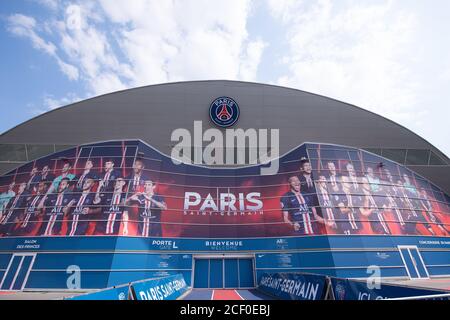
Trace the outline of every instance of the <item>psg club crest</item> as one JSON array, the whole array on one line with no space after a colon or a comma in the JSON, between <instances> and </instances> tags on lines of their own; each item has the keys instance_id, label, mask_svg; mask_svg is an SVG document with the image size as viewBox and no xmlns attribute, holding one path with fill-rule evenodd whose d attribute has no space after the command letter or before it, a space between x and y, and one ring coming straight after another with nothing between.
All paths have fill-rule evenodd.
<instances>
[{"instance_id":1,"label":"psg club crest","mask_svg":"<svg viewBox=\"0 0 450 320\"><path fill-rule=\"evenodd\" d=\"M335 296L336 300L345 300L345 286L343 284L339 283L338 282L335 288Z\"/></svg>"},{"instance_id":2,"label":"psg club crest","mask_svg":"<svg viewBox=\"0 0 450 320\"><path fill-rule=\"evenodd\" d=\"M236 123L239 117L239 107L237 103L231 98L227 97L219 97L212 102L210 106L210 117L213 122L218 126L225 128L229 127Z\"/></svg>"}]
</instances>

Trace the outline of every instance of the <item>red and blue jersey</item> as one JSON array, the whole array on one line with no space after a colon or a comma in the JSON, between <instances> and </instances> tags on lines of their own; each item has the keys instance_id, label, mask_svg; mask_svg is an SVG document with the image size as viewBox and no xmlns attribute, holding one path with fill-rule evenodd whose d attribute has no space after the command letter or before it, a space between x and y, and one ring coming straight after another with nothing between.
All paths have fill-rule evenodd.
<instances>
[{"instance_id":1,"label":"red and blue jersey","mask_svg":"<svg viewBox=\"0 0 450 320\"><path fill-rule=\"evenodd\" d=\"M49 194L46 200L45 201L45 213L50 216L53 215L64 215L63 209L67 206L72 199L73 195L67 192L62 192L64 193L53 194Z\"/></svg>"},{"instance_id":2,"label":"red and blue jersey","mask_svg":"<svg viewBox=\"0 0 450 320\"><path fill-rule=\"evenodd\" d=\"M115 180L119 177L121 176L120 172L116 170L112 170L112 171L105 172L100 179L100 192L113 192L114 188Z\"/></svg>"},{"instance_id":3,"label":"red and blue jersey","mask_svg":"<svg viewBox=\"0 0 450 320\"><path fill-rule=\"evenodd\" d=\"M17 218L24 212L29 194L24 192L25 193L19 194L18 194L14 197L10 199L10 200L6 206L5 210L6 214L2 220L2 224L4 224L12 222Z\"/></svg>"},{"instance_id":4,"label":"red and blue jersey","mask_svg":"<svg viewBox=\"0 0 450 320\"><path fill-rule=\"evenodd\" d=\"M74 208L71 213L73 215L81 215L85 214L84 211L85 208L91 208L95 207L94 202L95 198L95 194L94 192L91 192L87 193L72 193L72 198L70 199L74 200L74 205L73 203Z\"/></svg>"},{"instance_id":5,"label":"red and blue jersey","mask_svg":"<svg viewBox=\"0 0 450 320\"><path fill-rule=\"evenodd\" d=\"M104 193L100 195L100 202L101 210L100 219L101 221L97 222L96 228L96 232L102 234L118 234L120 226L120 222L123 214L126 209L125 203L126 195L124 192L115 192L113 193Z\"/></svg>"},{"instance_id":6,"label":"red and blue jersey","mask_svg":"<svg viewBox=\"0 0 450 320\"><path fill-rule=\"evenodd\" d=\"M311 217L312 213L311 209L306 199L300 193L296 193L289 191L283 195L280 200L281 204L282 211L288 212L290 218L292 222L299 224L300 228L301 229L297 231L305 234L314 234L313 222Z\"/></svg>"},{"instance_id":7,"label":"red and blue jersey","mask_svg":"<svg viewBox=\"0 0 450 320\"><path fill-rule=\"evenodd\" d=\"M139 195L137 200L138 206L138 212L140 217L143 218L149 218L153 220L160 220L161 213L162 209L157 206L154 202L146 198L149 196ZM153 194L151 197L153 200L162 203L164 203L164 198L161 196L157 194Z\"/></svg>"},{"instance_id":8,"label":"red and blue jersey","mask_svg":"<svg viewBox=\"0 0 450 320\"><path fill-rule=\"evenodd\" d=\"M27 200L25 212L25 216L22 222L21 227L24 228L28 227L30 224L30 220L36 220L32 217L36 215L38 211L37 208L39 204L45 195L43 194L38 194L36 195L28 198Z\"/></svg>"},{"instance_id":9,"label":"red and blue jersey","mask_svg":"<svg viewBox=\"0 0 450 320\"><path fill-rule=\"evenodd\" d=\"M139 175L132 173L126 178L128 185L128 192L133 193L139 192L143 190L145 182L148 179L143 173Z\"/></svg>"}]
</instances>

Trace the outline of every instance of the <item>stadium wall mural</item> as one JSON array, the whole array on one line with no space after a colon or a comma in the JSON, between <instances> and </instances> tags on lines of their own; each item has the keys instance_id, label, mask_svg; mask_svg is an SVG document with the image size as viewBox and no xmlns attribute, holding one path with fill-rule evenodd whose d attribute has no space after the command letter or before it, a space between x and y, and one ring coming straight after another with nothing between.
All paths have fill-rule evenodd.
<instances>
[{"instance_id":1,"label":"stadium wall mural","mask_svg":"<svg viewBox=\"0 0 450 320\"><path fill-rule=\"evenodd\" d=\"M102 288L142 279L181 273L189 285L193 280L197 256L220 253L251 257L256 284L261 275L268 272L306 272L345 277L368 277L367 268L372 265L380 266L383 277L411 277L413 270L407 257L418 254L426 270L416 277L450 274L449 197L438 188L405 167L370 153L350 147L311 143L303 144L280 158L280 171L275 175L260 175L260 165L235 168L216 168L174 163L171 159L139 140L128 140L87 144L53 154L24 165L0 177L0 289L5 290L19 290L25 288ZM79 271L82 275L80 284L70 282L71 275ZM410 246L402 254L402 246Z\"/></svg>"},{"instance_id":2,"label":"stadium wall mural","mask_svg":"<svg viewBox=\"0 0 450 320\"><path fill-rule=\"evenodd\" d=\"M221 169L201 167L187 164L174 164L171 159L139 141L114 141L81 146L54 154L20 167L1 178L0 210L1 214L0 233L3 237L18 236L72 236L109 235L182 238L235 238L297 236L310 236L328 234L363 235L430 235L449 236L449 197L427 181L409 170L388 160L357 149L321 144L305 144L281 157L278 175L259 176L260 166Z\"/></svg>"}]
</instances>

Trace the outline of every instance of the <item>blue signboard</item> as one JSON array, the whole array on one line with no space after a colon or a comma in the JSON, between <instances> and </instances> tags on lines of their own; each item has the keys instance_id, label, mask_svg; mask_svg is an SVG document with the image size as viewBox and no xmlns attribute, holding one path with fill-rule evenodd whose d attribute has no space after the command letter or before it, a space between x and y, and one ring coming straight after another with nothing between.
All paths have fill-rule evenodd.
<instances>
[{"instance_id":1,"label":"blue signboard","mask_svg":"<svg viewBox=\"0 0 450 320\"><path fill-rule=\"evenodd\" d=\"M314 275L310 274L284 273L279 273L269 274L267 273L262 275L259 282L258 289L277 298L285 300L319 300L323 299L326 280L325 276Z\"/></svg>"},{"instance_id":2,"label":"blue signboard","mask_svg":"<svg viewBox=\"0 0 450 320\"><path fill-rule=\"evenodd\" d=\"M79 237L58 237L56 242L52 237L22 237L0 238L0 252L30 251L34 252L45 251L89 250L98 252L115 250L122 251L130 250L135 251L142 251L193 252L198 251L221 252L226 251L231 252L252 250L253 251L285 251L293 249L342 248L362 249L375 248L395 248L399 245L411 245L426 249L450 249L450 242L447 237L435 237L412 236L408 237L398 236L389 236L379 237L358 235L346 236L326 235L328 236L302 237L272 237L261 239L254 238L234 239L230 238L214 239L145 238L137 237L107 237L103 236Z\"/></svg>"},{"instance_id":3,"label":"blue signboard","mask_svg":"<svg viewBox=\"0 0 450 320\"><path fill-rule=\"evenodd\" d=\"M67 300L128 300L129 298L129 287L130 286L126 285L124 286L108 289L80 295L64 299Z\"/></svg>"},{"instance_id":4,"label":"blue signboard","mask_svg":"<svg viewBox=\"0 0 450 320\"><path fill-rule=\"evenodd\" d=\"M151 279L146 281L138 282L132 284L132 288L134 292L134 296L136 300L175 300L187 291L187 285L182 274L172 276L163 278L155 279Z\"/></svg>"},{"instance_id":5,"label":"blue signboard","mask_svg":"<svg viewBox=\"0 0 450 320\"><path fill-rule=\"evenodd\" d=\"M378 300L390 298L398 298L418 296L422 296L444 294L449 292L416 288L411 287L382 284L377 288L370 288L367 282L347 279L331 278L331 280L334 296L336 300ZM448 301L449 297L444 298L435 298L438 299L444 299Z\"/></svg>"}]
</instances>

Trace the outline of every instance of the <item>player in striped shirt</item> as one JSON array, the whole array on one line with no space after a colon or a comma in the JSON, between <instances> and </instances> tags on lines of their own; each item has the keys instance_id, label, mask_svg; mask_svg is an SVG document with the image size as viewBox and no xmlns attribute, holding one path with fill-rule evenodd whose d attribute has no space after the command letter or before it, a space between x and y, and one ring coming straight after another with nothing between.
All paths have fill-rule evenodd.
<instances>
[{"instance_id":1,"label":"player in striped shirt","mask_svg":"<svg viewBox=\"0 0 450 320\"><path fill-rule=\"evenodd\" d=\"M363 195L356 193L352 193L353 188L352 187L353 183L348 176L340 176L341 187L341 191L332 195L333 205L339 208L339 210L336 218L336 222L339 232L347 235L358 234L362 227L361 219L360 218L362 213L361 209L364 203L364 199Z\"/></svg>"},{"instance_id":2,"label":"player in striped shirt","mask_svg":"<svg viewBox=\"0 0 450 320\"><path fill-rule=\"evenodd\" d=\"M288 179L290 190L283 195L280 200L281 210L282 208L284 222L292 226L296 234L307 235L319 234L319 228L317 224L319 222L323 223L324 219L317 214L315 207L311 207L308 202L306 197L301 194L301 182L297 176L293 176Z\"/></svg>"},{"instance_id":3,"label":"player in striped shirt","mask_svg":"<svg viewBox=\"0 0 450 320\"><path fill-rule=\"evenodd\" d=\"M369 217L369 222L374 233L379 234L389 235L392 233L387 222L385 217L383 208L385 197L380 197L374 196L371 192L373 189L373 187L369 181L369 180L364 179L362 185L365 196L365 203L364 208L362 208L364 215Z\"/></svg>"},{"instance_id":4,"label":"player in striped shirt","mask_svg":"<svg viewBox=\"0 0 450 320\"><path fill-rule=\"evenodd\" d=\"M167 207L163 197L155 193L154 190L156 186L152 180L146 180L144 186L144 192L137 193L128 198L126 203L129 205L134 203L138 204L139 221L138 230L140 236L147 237L151 236L158 237L162 236L161 219L161 211L167 209Z\"/></svg>"},{"instance_id":5,"label":"player in striped shirt","mask_svg":"<svg viewBox=\"0 0 450 320\"><path fill-rule=\"evenodd\" d=\"M81 191L75 191L72 195L71 202L66 206L71 210L67 233L68 236L85 235L87 231L89 224L90 216L100 212L100 208L99 208L94 204L95 196L95 192L91 192L95 182L94 178L90 177L86 177L84 181Z\"/></svg>"},{"instance_id":6,"label":"player in striped shirt","mask_svg":"<svg viewBox=\"0 0 450 320\"><path fill-rule=\"evenodd\" d=\"M44 201L44 211L45 213L43 221L40 232L41 235L46 236L59 235L62 226L62 222L65 214L67 214L69 208L67 206L70 202L72 198L69 187L70 182L69 178L65 177L66 178L62 178L58 184L58 192L49 194ZM41 206L38 207L40 210Z\"/></svg>"},{"instance_id":7,"label":"player in striped shirt","mask_svg":"<svg viewBox=\"0 0 450 320\"><path fill-rule=\"evenodd\" d=\"M0 224L0 233L4 236L9 236L13 235L17 222L19 222L19 218L21 217L25 207L26 201L29 195L26 191L26 187L27 185L25 181L19 185L18 191L13 198L11 198L6 207L4 211L6 211L2 217Z\"/></svg>"},{"instance_id":8,"label":"player in striped shirt","mask_svg":"<svg viewBox=\"0 0 450 320\"><path fill-rule=\"evenodd\" d=\"M43 210L38 208L40 202L46 194L48 182L44 181L40 181L36 189L36 194L32 196L28 197L25 210L22 218L21 219L21 223L19 227L18 231L20 235L29 235L33 230L38 222L39 217Z\"/></svg>"},{"instance_id":9,"label":"player in striped shirt","mask_svg":"<svg viewBox=\"0 0 450 320\"><path fill-rule=\"evenodd\" d=\"M125 206L126 195L123 189L127 182L119 175L115 180L113 192L108 192L100 193L99 189L96 194L94 203L101 208L100 220L96 224L96 234L107 235L118 235L119 233L121 222L123 222L123 235L128 235L128 213Z\"/></svg>"},{"instance_id":10,"label":"player in striped shirt","mask_svg":"<svg viewBox=\"0 0 450 320\"><path fill-rule=\"evenodd\" d=\"M419 191L419 198L423 209L428 217L429 220L435 225L446 235L450 232L449 231L446 226L442 221L434 212L432 204L428 196L428 194L425 188L421 188Z\"/></svg>"},{"instance_id":11,"label":"player in striped shirt","mask_svg":"<svg viewBox=\"0 0 450 320\"><path fill-rule=\"evenodd\" d=\"M327 183L327 179L324 175L320 175L317 186L317 194L319 198L319 201L321 205L322 215L326 220L327 226L331 228L335 231L337 230L337 226L336 222L335 211L338 209L334 205L332 201L332 195L328 192L329 188L333 188L333 186Z\"/></svg>"}]
</instances>

